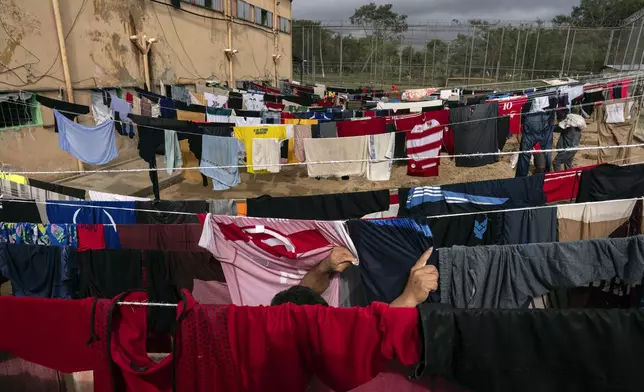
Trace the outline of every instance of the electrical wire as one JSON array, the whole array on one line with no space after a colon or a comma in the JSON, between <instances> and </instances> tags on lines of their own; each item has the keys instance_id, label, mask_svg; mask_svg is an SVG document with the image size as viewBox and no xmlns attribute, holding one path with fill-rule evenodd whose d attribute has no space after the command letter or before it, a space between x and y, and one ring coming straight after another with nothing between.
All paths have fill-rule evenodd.
<instances>
[{"instance_id":1,"label":"electrical wire","mask_svg":"<svg viewBox=\"0 0 644 392\"><path fill-rule=\"evenodd\" d=\"M5 82L0 83L13 87L17 88L21 88L31 84L35 84L39 82L46 77L49 77L57 80L62 81L61 79L49 75L49 73L53 68L57 62L59 57L61 53L61 49L59 48L53 61L50 67L39 77L35 81L31 82L25 83L21 80L24 83L21 85L17 85ZM80 15L84 8L88 0L84 0L80 8L73 20L72 25L67 33L64 37L65 42L73 30L78 20Z\"/></svg>"}]
</instances>

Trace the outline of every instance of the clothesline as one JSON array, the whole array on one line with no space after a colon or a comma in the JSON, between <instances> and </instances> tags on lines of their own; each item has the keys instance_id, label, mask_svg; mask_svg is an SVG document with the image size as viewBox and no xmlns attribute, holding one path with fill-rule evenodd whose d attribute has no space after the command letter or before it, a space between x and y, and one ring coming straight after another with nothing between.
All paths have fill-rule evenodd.
<instances>
[{"instance_id":1,"label":"clothesline","mask_svg":"<svg viewBox=\"0 0 644 392\"><path fill-rule=\"evenodd\" d=\"M125 306L141 306L162 307L176 307L179 305L177 304L165 303L143 302L117 302L118 305Z\"/></svg>"},{"instance_id":2,"label":"clothesline","mask_svg":"<svg viewBox=\"0 0 644 392\"><path fill-rule=\"evenodd\" d=\"M448 127L455 125L473 123L495 119L505 118L515 116L512 114L503 115L478 119L468 120L443 124L439 126ZM587 104L571 105L564 108L546 109L534 113L546 113L560 111L565 109L580 108L585 106L594 105L594 104ZM61 113L71 114L77 117L84 117L96 119L94 115L90 114L84 114L71 111L54 109ZM636 95L625 98L612 99L601 101L603 103L609 103L615 101L620 101L643 97L644 95ZM419 113L412 113L397 115L385 116L388 117L394 117L394 122L396 121L395 117L404 116L411 117L423 115L423 111ZM13 104L34 108L42 106L29 103L14 102ZM198 136L204 136L201 134L187 131L173 130L174 132ZM166 132L167 129L159 127L144 125L145 129L152 129ZM136 124L135 122L111 119L112 122L123 124ZM273 126L296 125L299 124L261 124L252 126ZM391 134L400 133L408 133L407 129L400 131L387 132ZM607 87L600 90L603 91L612 89ZM516 114L522 116L531 113ZM298 119L306 121L311 119ZM175 108L169 108L167 109L178 110ZM288 119L291 120L299 120L297 119ZM198 125L200 123L194 123Z\"/></svg>"},{"instance_id":3,"label":"clothesline","mask_svg":"<svg viewBox=\"0 0 644 392\"><path fill-rule=\"evenodd\" d=\"M568 81L564 83L556 85L549 85L530 87L533 88L554 88L564 86L570 84L577 84L586 79L600 82L605 82L609 83L613 81L619 81L628 78L639 78L644 76L644 70L630 71L624 72L614 75L582 75L573 79L574 81ZM496 82L468 85L464 85L459 87L443 88L446 89L455 89L466 90L471 89L471 87L495 85L503 85L516 83L516 81L507 81L505 82ZM283 95L281 94L277 94L258 92L255 90L246 90L232 91L229 92L234 92L242 94L246 92L253 93L260 93L271 95ZM123 90L127 89L119 85L109 87L95 87L108 90L117 88ZM93 91L81 90L75 90L74 94L80 93L81 94L91 95ZM544 78L540 79L522 80L521 83L539 82L543 82ZM19 92L33 93L27 90L19 90ZM159 95L162 95L149 90L148 93ZM175 109L177 108L159 107L166 109ZM191 84L179 84L182 86L186 86ZM525 89L514 89L517 90L529 90L530 88ZM326 86L330 88L334 86Z\"/></svg>"},{"instance_id":4,"label":"clothesline","mask_svg":"<svg viewBox=\"0 0 644 392\"><path fill-rule=\"evenodd\" d=\"M485 210L473 212L446 214L426 216L422 217L427 219L456 217L472 215L513 212L544 209L572 205L576 206L595 205L641 200L643 197L634 198L613 200L598 201L578 203L564 203L540 206L493 210ZM196 216L201 214L175 211L163 211L122 207L100 206L87 205L68 203L56 201L56 206L65 206L81 208L109 209L113 210L136 211L157 213L164 214L185 215ZM47 204L47 201L39 201L20 199L1 199L5 195L0 195L0 202L5 201L24 203ZM234 219L240 218L261 219L267 219L260 217L236 216L227 216ZM288 221L297 219L284 219L280 218L280 220ZM346 222L349 220L342 220L338 222ZM111 226L108 223L103 226Z\"/></svg>"},{"instance_id":5,"label":"clothesline","mask_svg":"<svg viewBox=\"0 0 644 392\"><path fill-rule=\"evenodd\" d=\"M609 146L592 146L571 148L516 151L463 154L451 155L440 155L436 157L441 159L454 158L468 158L490 156L500 156L524 154L533 154L559 152L588 151L611 149L624 149L629 148L644 147L644 143ZM142 168L138 169L119 169L87 170L83 171L75 170L45 171L5 171L4 173L10 175L29 175L52 174L82 174L143 172L160 171L166 171L166 168ZM413 160L409 157L400 158L378 159L374 160L370 159L340 160L309 162L276 163L271 166L290 166L313 165L348 163L376 163L404 161ZM205 166L198 166L174 168L173 170L184 171L192 170L211 169L250 168L261 165L245 164L239 164L237 165Z\"/></svg>"},{"instance_id":6,"label":"clothesline","mask_svg":"<svg viewBox=\"0 0 644 392\"><path fill-rule=\"evenodd\" d=\"M630 71L624 72L614 75L583 75L573 78L567 77L568 81L562 84L554 85L538 86L541 87L554 87L563 86L569 84L574 84L586 79L593 80L604 80L608 82L615 81L619 81L626 78L644 75L644 70L639 70L637 71ZM468 90L474 87L494 85L499 85L514 84L518 82L516 81L495 82L475 84L465 85L461 87L456 87L456 88ZM549 78L540 78L542 79L521 80L521 83L540 82L544 82L544 80L549 80ZM564 80L557 78L550 78L557 80ZM576 81L570 81L569 79L572 79ZM515 90L521 90L520 88Z\"/></svg>"}]
</instances>

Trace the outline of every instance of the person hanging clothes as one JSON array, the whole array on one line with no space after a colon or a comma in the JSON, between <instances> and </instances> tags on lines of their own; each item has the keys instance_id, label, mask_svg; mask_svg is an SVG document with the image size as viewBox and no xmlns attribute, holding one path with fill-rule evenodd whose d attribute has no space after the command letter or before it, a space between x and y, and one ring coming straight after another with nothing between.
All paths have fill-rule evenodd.
<instances>
[{"instance_id":1,"label":"person hanging clothes","mask_svg":"<svg viewBox=\"0 0 644 392\"><path fill-rule=\"evenodd\" d=\"M303 221L293 220L285 221L265 219L217 216L208 213L199 245L207 249L221 262L235 304L252 306L269 304L273 296L277 293L299 283L307 272L330 254L334 247L343 246L349 249L355 249L342 222ZM339 300L338 283L339 279L335 276L323 296L332 306L337 306Z\"/></svg>"}]
</instances>

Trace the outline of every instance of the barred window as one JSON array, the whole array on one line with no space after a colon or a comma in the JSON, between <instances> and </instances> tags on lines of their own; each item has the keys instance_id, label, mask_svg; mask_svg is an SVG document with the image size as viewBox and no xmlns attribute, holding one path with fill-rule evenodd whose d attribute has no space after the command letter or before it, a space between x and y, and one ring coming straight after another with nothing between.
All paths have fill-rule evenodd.
<instances>
[{"instance_id":1,"label":"barred window","mask_svg":"<svg viewBox=\"0 0 644 392\"><path fill-rule=\"evenodd\" d=\"M40 111L40 104L36 101L35 96L27 93L14 93L10 94L0 94L0 129L7 129L38 125L42 125L42 117Z\"/></svg>"}]
</instances>

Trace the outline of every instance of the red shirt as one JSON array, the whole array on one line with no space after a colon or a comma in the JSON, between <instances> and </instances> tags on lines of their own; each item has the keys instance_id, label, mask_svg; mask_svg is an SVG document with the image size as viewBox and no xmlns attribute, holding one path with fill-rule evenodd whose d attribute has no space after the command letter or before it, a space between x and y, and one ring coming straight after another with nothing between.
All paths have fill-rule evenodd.
<instances>
[{"instance_id":1,"label":"red shirt","mask_svg":"<svg viewBox=\"0 0 644 392\"><path fill-rule=\"evenodd\" d=\"M523 106L527 103L528 99L526 96L519 96L517 97L507 98L503 99L486 101L489 102L498 102L499 106L498 111L498 116L510 116L510 126L509 130L510 134L521 134L522 129L521 126L521 113Z\"/></svg>"},{"instance_id":2,"label":"red shirt","mask_svg":"<svg viewBox=\"0 0 644 392\"><path fill-rule=\"evenodd\" d=\"M596 167L597 165L590 166L562 171L546 173L543 187L547 202L548 203L563 201L575 201L577 197L580 179L583 171Z\"/></svg>"},{"instance_id":3,"label":"red shirt","mask_svg":"<svg viewBox=\"0 0 644 392\"><path fill-rule=\"evenodd\" d=\"M413 365L419 360L420 350L417 310L412 308L392 308L378 302L364 308L334 308L318 306L297 306L290 304L272 307L250 307L199 305L184 291L185 300L176 308L177 320L174 352L157 364L148 357L146 346L148 307L141 306L115 305L116 301L144 302L148 296L142 292L133 292L112 300L67 300L14 297L0 297L0 314L11 315L11 322L0 323L0 351L6 351L31 362L67 373L93 370L95 392L132 391L140 392L201 391L304 391L314 375L336 392L348 391L372 379L393 359L397 358L403 365Z\"/></svg>"},{"instance_id":4,"label":"red shirt","mask_svg":"<svg viewBox=\"0 0 644 392\"><path fill-rule=\"evenodd\" d=\"M412 114L395 116L386 117L387 123L393 123L397 131L404 131L408 132L412 130L415 126L420 125L424 123L423 114L421 113Z\"/></svg>"},{"instance_id":5,"label":"red shirt","mask_svg":"<svg viewBox=\"0 0 644 392\"><path fill-rule=\"evenodd\" d=\"M372 135L386 133L386 122L385 118L370 118L372 119L358 120L352 120L340 121L336 123L338 137L350 137Z\"/></svg>"}]
</instances>

